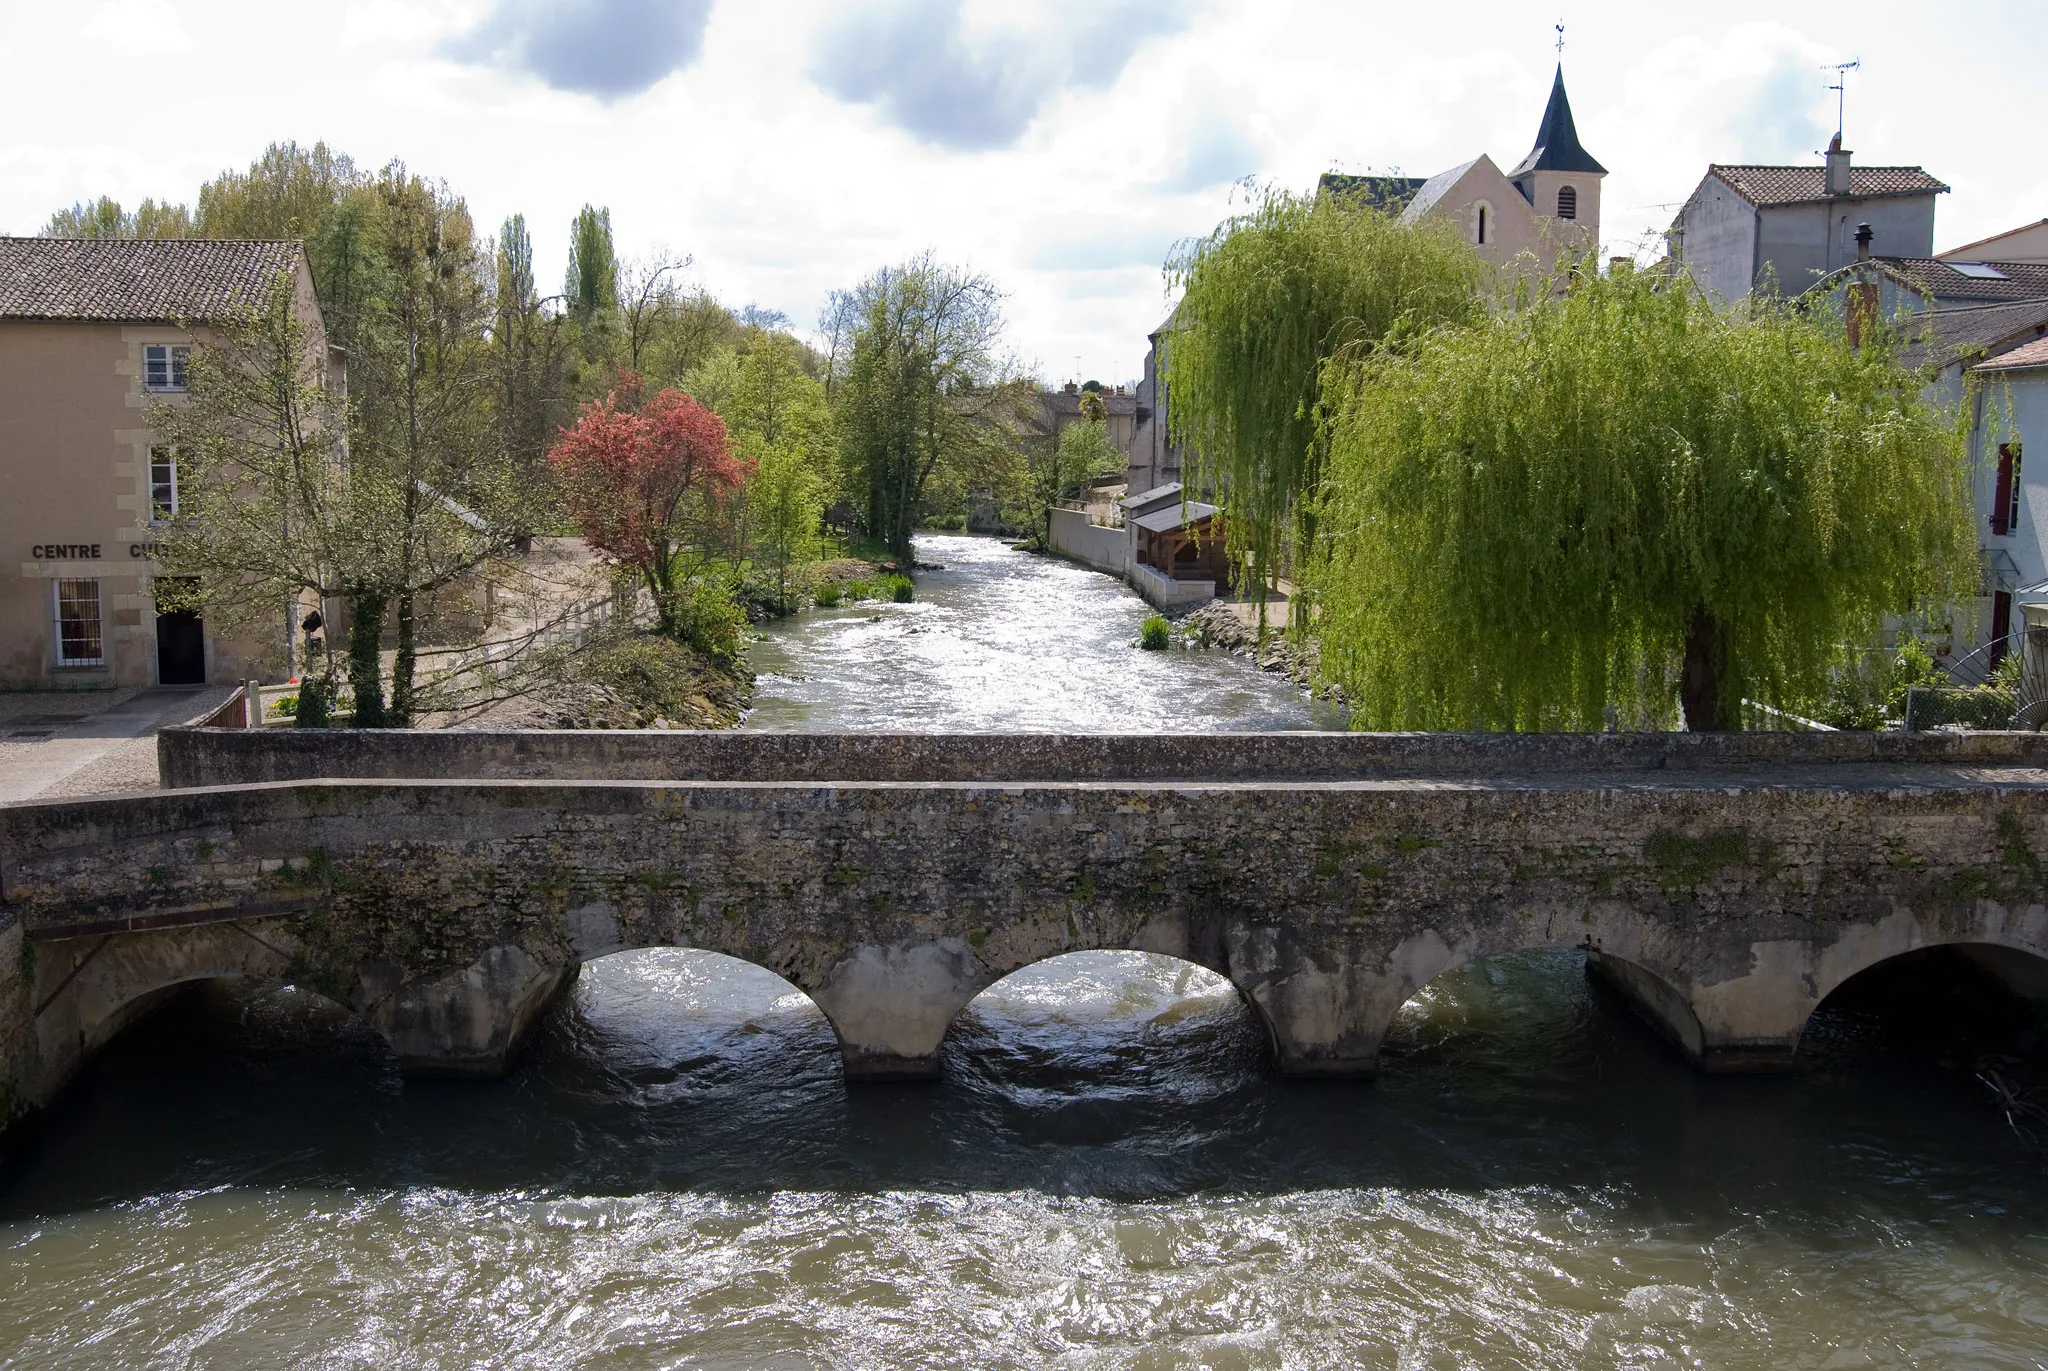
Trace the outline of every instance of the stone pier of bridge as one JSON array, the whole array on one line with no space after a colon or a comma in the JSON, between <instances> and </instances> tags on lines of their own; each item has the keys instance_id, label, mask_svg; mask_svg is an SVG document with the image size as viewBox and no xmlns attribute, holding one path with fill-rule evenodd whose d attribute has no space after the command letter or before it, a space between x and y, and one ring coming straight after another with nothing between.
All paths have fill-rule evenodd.
<instances>
[{"instance_id":1,"label":"stone pier of bridge","mask_svg":"<svg viewBox=\"0 0 2048 1371\"><path fill-rule=\"evenodd\" d=\"M397 734L179 730L160 739L165 790L135 796L0 808L0 1063L10 1112L47 1101L91 1053L182 986L225 975L292 982L363 1014L413 1073L496 1074L581 962L629 948L684 945L764 965L812 996L837 1032L850 1078L932 1076L948 1027L973 996L1009 972L1068 951L1121 948L1169 954L1215 970L1236 985L1268 1031L1277 1069L1297 1075L1369 1076L1399 1006L1435 976L1479 958L1532 948L1569 947L1705 1070L1783 1070L1814 1007L1846 978L1892 956L1940 944L1975 948L2023 989L2048 952L2048 749L2039 735L1230 735L1122 737L515 733Z\"/></svg>"}]
</instances>

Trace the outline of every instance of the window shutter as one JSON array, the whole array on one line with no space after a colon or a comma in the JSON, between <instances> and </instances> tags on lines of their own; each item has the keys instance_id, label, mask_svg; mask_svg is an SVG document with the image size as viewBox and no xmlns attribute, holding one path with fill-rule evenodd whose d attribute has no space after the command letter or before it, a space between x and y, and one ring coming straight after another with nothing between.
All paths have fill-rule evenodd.
<instances>
[{"instance_id":1,"label":"window shutter","mask_svg":"<svg viewBox=\"0 0 2048 1371\"><path fill-rule=\"evenodd\" d=\"M2010 444L1999 444L1999 458L1993 504L1990 522L1993 535L2004 536L2010 532L2008 522L2011 505L2013 466Z\"/></svg>"}]
</instances>

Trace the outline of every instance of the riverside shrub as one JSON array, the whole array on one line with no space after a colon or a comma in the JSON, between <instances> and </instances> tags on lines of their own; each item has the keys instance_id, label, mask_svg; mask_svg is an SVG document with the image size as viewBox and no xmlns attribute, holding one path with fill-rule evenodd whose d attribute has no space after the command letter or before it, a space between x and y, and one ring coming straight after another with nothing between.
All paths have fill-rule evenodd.
<instances>
[{"instance_id":1,"label":"riverside shrub","mask_svg":"<svg viewBox=\"0 0 2048 1371\"><path fill-rule=\"evenodd\" d=\"M1154 614L1149 616L1143 621L1140 634L1140 646L1147 650L1164 650L1171 644L1171 623L1162 615Z\"/></svg>"}]
</instances>

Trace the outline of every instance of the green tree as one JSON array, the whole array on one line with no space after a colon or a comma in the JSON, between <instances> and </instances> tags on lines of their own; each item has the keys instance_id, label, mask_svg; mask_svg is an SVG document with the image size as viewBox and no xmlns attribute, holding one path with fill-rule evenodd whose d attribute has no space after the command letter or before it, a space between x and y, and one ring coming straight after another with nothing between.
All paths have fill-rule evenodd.
<instances>
[{"instance_id":1,"label":"green tree","mask_svg":"<svg viewBox=\"0 0 2048 1371\"><path fill-rule=\"evenodd\" d=\"M910 558L912 533L925 510L928 492L943 465L962 472L990 459L992 450L1012 451L1028 385L1009 374L999 351L1003 323L1000 292L987 276L941 263L928 253L896 267L883 268L853 290L836 295L826 317L826 332L846 341L834 398L847 481L867 504L869 530L901 558Z\"/></svg>"},{"instance_id":2,"label":"green tree","mask_svg":"<svg viewBox=\"0 0 2048 1371\"><path fill-rule=\"evenodd\" d=\"M1029 463L1030 496L1034 521L1042 538L1049 538L1052 508L1094 478L1126 466L1126 458L1109 437L1106 422L1085 420L1063 427L1056 441L1042 444Z\"/></svg>"},{"instance_id":3,"label":"green tree","mask_svg":"<svg viewBox=\"0 0 2048 1371\"><path fill-rule=\"evenodd\" d=\"M601 318L609 322L609 315L617 309L619 301L619 267L614 247L609 209L585 205L572 224L569 260L564 289L564 297L572 314L586 322Z\"/></svg>"},{"instance_id":4,"label":"green tree","mask_svg":"<svg viewBox=\"0 0 2048 1371\"><path fill-rule=\"evenodd\" d=\"M1853 351L1838 324L1761 301L1720 314L1686 283L1641 275L1604 281L1588 273L1567 293L1327 368L1319 401L1331 420L1317 583L1323 670L1344 686L1360 727L1570 729L1664 724L1676 696L1691 730L1738 728L1742 698L1798 709L1826 696L1839 644L1874 641L1884 621L1966 594L1975 574L1969 474L1960 443L1878 338Z\"/></svg>"},{"instance_id":5,"label":"green tree","mask_svg":"<svg viewBox=\"0 0 2048 1371\"><path fill-rule=\"evenodd\" d=\"M98 201L80 203L54 213L39 235L48 238L127 239L182 239L200 236L192 214L186 205L144 199L134 212L125 212L119 202L102 196Z\"/></svg>"},{"instance_id":6,"label":"green tree","mask_svg":"<svg viewBox=\"0 0 2048 1371\"><path fill-rule=\"evenodd\" d=\"M1313 519L1323 459L1319 381L1325 362L1335 356L1369 354L1385 340L1480 316L1483 264L1447 221L1431 217L1412 225L1365 206L1326 197L1303 198L1275 190L1180 253L1168 266L1169 280L1184 291L1165 348L1164 381L1172 440L1183 447L1190 486L1209 489L1229 510L1227 541L1234 556L1250 555L1262 571L1253 581L1261 592L1291 538L1304 551L1314 540Z\"/></svg>"},{"instance_id":7,"label":"green tree","mask_svg":"<svg viewBox=\"0 0 2048 1371\"><path fill-rule=\"evenodd\" d=\"M777 611L787 613L795 607L791 599L790 568L815 559L819 544L818 533L824 509L826 487L810 455L798 442L785 440L755 449L756 471L746 487L746 513L751 551L756 564L773 575Z\"/></svg>"}]
</instances>

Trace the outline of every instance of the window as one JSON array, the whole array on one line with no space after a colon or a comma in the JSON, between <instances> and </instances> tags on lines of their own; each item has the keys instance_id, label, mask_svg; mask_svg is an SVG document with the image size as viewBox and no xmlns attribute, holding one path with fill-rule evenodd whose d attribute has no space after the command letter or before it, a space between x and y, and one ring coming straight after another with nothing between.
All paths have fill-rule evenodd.
<instances>
[{"instance_id":1,"label":"window","mask_svg":"<svg viewBox=\"0 0 2048 1371\"><path fill-rule=\"evenodd\" d=\"M2008 536L2013 532L2019 518L2021 487L2021 447L2018 442L1999 444L1995 486L1989 523L1994 536Z\"/></svg>"},{"instance_id":2,"label":"window","mask_svg":"<svg viewBox=\"0 0 2048 1371\"><path fill-rule=\"evenodd\" d=\"M1475 243L1482 246L1488 244L1491 235L1490 208L1485 202L1478 202L1475 212Z\"/></svg>"},{"instance_id":3,"label":"window","mask_svg":"<svg viewBox=\"0 0 2048 1371\"><path fill-rule=\"evenodd\" d=\"M60 579L55 582L58 666L98 666L104 663L101 622L100 586L98 580L78 580Z\"/></svg>"},{"instance_id":4,"label":"window","mask_svg":"<svg viewBox=\"0 0 2048 1371\"><path fill-rule=\"evenodd\" d=\"M168 447L159 446L150 448L150 523L159 523L176 516L179 509L178 469L174 450Z\"/></svg>"},{"instance_id":5,"label":"window","mask_svg":"<svg viewBox=\"0 0 2048 1371\"><path fill-rule=\"evenodd\" d=\"M1576 189L1569 185L1559 187L1557 198L1557 218L1572 220L1576 219L1577 202Z\"/></svg>"},{"instance_id":6,"label":"window","mask_svg":"<svg viewBox=\"0 0 2048 1371\"><path fill-rule=\"evenodd\" d=\"M185 391L187 384L187 366L190 350L188 346L162 345L148 345L143 348L145 388L156 391Z\"/></svg>"}]
</instances>

